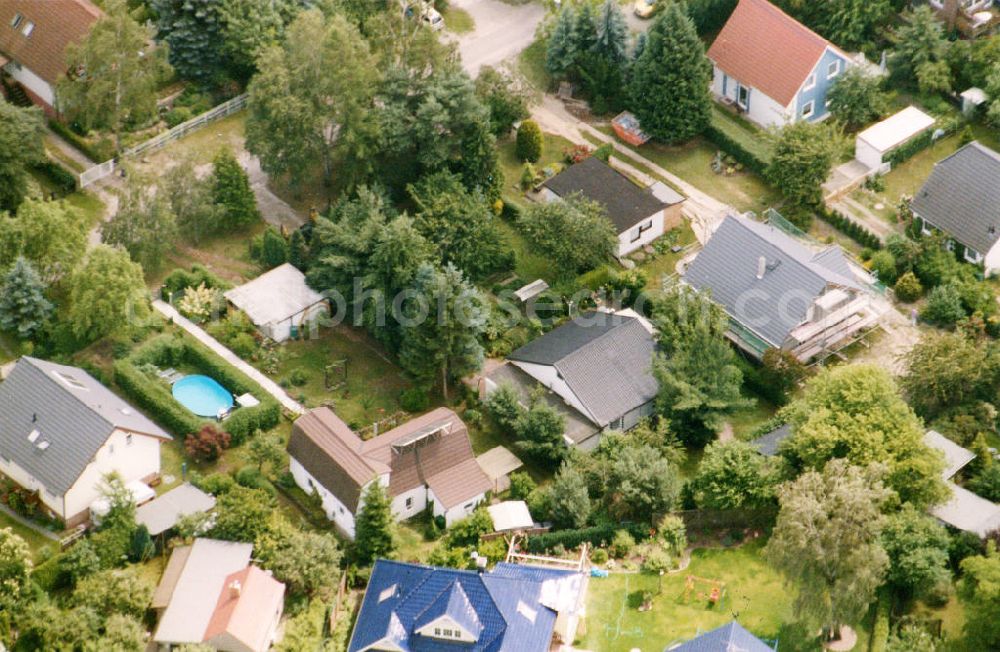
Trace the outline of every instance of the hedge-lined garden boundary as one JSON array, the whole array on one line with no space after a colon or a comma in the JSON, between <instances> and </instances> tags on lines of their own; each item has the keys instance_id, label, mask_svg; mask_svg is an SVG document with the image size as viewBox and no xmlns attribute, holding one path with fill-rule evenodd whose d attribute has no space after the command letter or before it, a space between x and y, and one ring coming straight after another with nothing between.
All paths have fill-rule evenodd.
<instances>
[{"instance_id":1,"label":"hedge-lined garden boundary","mask_svg":"<svg viewBox=\"0 0 1000 652\"><path fill-rule=\"evenodd\" d=\"M277 425L281 414L279 403L260 386L207 348L182 334L166 334L157 337L140 347L128 357L115 363L114 368L115 382L127 395L170 432L182 437L197 430L208 421L191 413L174 399L169 386L161 379L147 374L142 367L149 365L165 368L187 365L215 379L234 395L249 393L260 401L260 405L236 409L222 424L223 429L230 434L234 445L243 442L257 430L267 430Z\"/></svg>"},{"instance_id":2,"label":"hedge-lined garden boundary","mask_svg":"<svg viewBox=\"0 0 1000 652\"><path fill-rule=\"evenodd\" d=\"M882 243L879 237L867 229L837 211L822 207L816 212L821 218L863 246L873 250L877 250L882 248Z\"/></svg>"},{"instance_id":3,"label":"hedge-lined garden boundary","mask_svg":"<svg viewBox=\"0 0 1000 652\"><path fill-rule=\"evenodd\" d=\"M767 163L744 147L744 146L715 126L710 124L703 133L707 139L746 168L762 177L766 177Z\"/></svg>"},{"instance_id":4,"label":"hedge-lined garden boundary","mask_svg":"<svg viewBox=\"0 0 1000 652\"><path fill-rule=\"evenodd\" d=\"M935 127L927 130L915 138L899 147L887 155L886 160L893 167L897 166L938 141L957 132L964 123L961 119L941 120ZM939 131L944 133L936 139L932 136Z\"/></svg>"},{"instance_id":5,"label":"hedge-lined garden boundary","mask_svg":"<svg viewBox=\"0 0 1000 652\"><path fill-rule=\"evenodd\" d=\"M576 548L585 542L597 547L609 545L618 530L626 530L637 540L642 540L648 538L650 533L650 527L634 524L605 525L576 529L562 530L531 536L527 540L526 547L528 552L532 554L540 554L561 545L567 550Z\"/></svg>"}]
</instances>

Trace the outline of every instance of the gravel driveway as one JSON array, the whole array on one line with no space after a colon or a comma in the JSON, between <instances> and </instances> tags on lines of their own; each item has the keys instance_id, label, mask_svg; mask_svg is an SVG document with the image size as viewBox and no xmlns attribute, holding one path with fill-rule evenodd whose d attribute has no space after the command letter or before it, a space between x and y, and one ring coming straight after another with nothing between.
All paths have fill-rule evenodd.
<instances>
[{"instance_id":1,"label":"gravel driveway","mask_svg":"<svg viewBox=\"0 0 1000 652\"><path fill-rule=\"evenodd\" d=\"M469 33L452 37L457 43L463 66L470 76L476 77L482 66L496 66L506 60L514 57L530 45L534 39L537 26L545 16L545 10L540 2L518 5L507 4L498 0L451 0L452 5L470 13L475 22L475 29Z\"/></svg>"}]
</instances>

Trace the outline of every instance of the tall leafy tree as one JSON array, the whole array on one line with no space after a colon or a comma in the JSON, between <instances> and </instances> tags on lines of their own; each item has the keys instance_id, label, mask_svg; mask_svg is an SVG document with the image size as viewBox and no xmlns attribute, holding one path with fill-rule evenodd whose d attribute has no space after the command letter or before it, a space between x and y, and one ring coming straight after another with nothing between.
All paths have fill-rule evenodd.
<instances>
[{"instance_id":1,"label":"tall leafy tree","mask_svg":"<svg viewBox=\"0 0 1000 652\"><path fill-rule=\"evenodd\" d=\"M287 27L302 8L304 3L300 0L219 0L218 10L222 25L223 49L230 71L241 80L248 80L256 70L256 59L268 46L279 45L283 39Z\"/></svg>"},{"instance_id":2,"label":"tall leafy tree","mask_svg":"<svg viewBox=\"0 0 1000 652\"><path fill-rule=\"evenodd\" d=\"M513 266L513 251L500 230L495 217L482 194L468 191L456 175L444 171L427 176L408 187L409 194L416 206L415 225L428 241L434 243L443 263L451 263L460 269L473 281L481 280L495 273L508 270Z\"/></svg>"},{"instance_id":3,"label":"tall leafy tree","mask_svg":"<svg viewBox=\"0 0 1000 652\"><path fill-rule=\"evenodd\" d=\"M356 533L354 545L354 555L358 562L364 565L372 564L376 559L389 556L396 549L395 524L391 511L391 502L385 490L378 481L369 484L363 495L362 506L358 512L355 525Z\"/></svg>"},{"instance_id":4,"label":"tall leafy tree","mask_svg":"<svg viewBox=\"0 0 1000 652\"><path fill-rule=\"evenodd\" d=\"M563 275L572 276L596 267L610 260L617 252L618 239L615 230L602 205L581 196L569 196L565 201L534 203L524 209L517 218L517 225L528 239L532 247L551 261L553 268Z\"/></svg>"},{"instance_id":5,"label":"tall leafy tree","mask_svg":"<svg viewBox=\"0 0 1000 652\"><path fill-rule=\"evenodd\" d=\"M566 427L566 418L545 401L542 395L532 395L527 410L519 409L517 417L511 426L517 438L516 448L529 458L548 464L558 463L565 457L567 450L564 438Z\"/></svg>"},{"instance_id":6,"label":"tall leafy tree","mask_svg":"<svg viewBox=\"0 0 1000 652\"><path fill-rule=\"evenodd\" d=\"M644 444L625 446L617 450L611 457L607 472L607 491L605 498L607 509L613 517L624 520L631 519L652 524L654 518L674 509L680 494L681 482L676 467L665 458L659 450Z\"/></svg>"},{"instance_id":7,"label":"tall leafy tree","mask_svg":"<svg viewBox=\"0 0 1000 652\"><path fill-rule=\"evenodd\" d=\"M951 90L951 72L947 60L949 45L943 26L930 6L922 5L905 13L903 22L892 37L894 47L889 59L890 69L899 80L910 83L915 80L920 91L931 93Z\"/></svg>"},{"instance_id":8,"label":"tall leafy tree","mask_svg":"<svg viewBox=\"0 0 1000 652\"><path fill-rule=\"evenodd\" d=\"M148 316L148 296L141 267L130 260L126 251L103 245L92 249L69 281L70 305L67 317L73 332L78 338L91 341L115 331L135 325L137 320Z\"/></svg>"},{"instance_id":9,"label":"tall leafy tree","mask_svg":"<svg viewBox=\"0 0 1000 652\"><path fill-rule=\"evenodd\" d=\"M994 344L976 340L958 332L931 334L924 337L905 355L906 372L900 379L901 388L918 415L928 420L934 419L947 409L967 405L979 400L988 400L992 398L1000 381L1000 351Z\"/></svg>"},{"instance_id":10,"label":"tall leafy tree","mask_svg":"<svg viewBox=\"0 0 1000 652\"><path fill-rule=\"evenodd\" d=\"M841 47L855 49L872 42L878 29L887 23L894 15L892 3L888 0L782 0L779 4L806 25Z\"/></svg>"},{"instance_id":11,"label":"tall leafy tree","mask_svg":"<svg viewBox=\"0 0 1000 652\"><path fill-rule=\"evenodd\" d=\"M887 579L893 586L911 596L919 597L940 586L950 584L951 576L948 568L950 539L943 525L931 517L920 512L911 505L906 505L903 509L888 518L882 536L883 546L889 556L890 564Z\"/></svg>"},{"instance_id":12,"label":"tall leafy tree","mask_svg":"<svg viewBox=\"0 0 1000 652\"><path fill-rule=\"evenodd\" d=\"M780 511L772 536L765 549L766 558L798 589L794 605L797 616L811 628L820 627L827 633L837 635L842 625L857 623L863 616L885 577L890 562L880 539L886 521L881 509L893 493L884 487L879 476L882 470L877 466L862 469L851 465L846 460L832 460L821 471L809 471L779 490Z\"/></svg>"},{"instance_id":13,"label":"tall leafy tree","mask_svg":"<svg viewBox=\"0 0 1000 652\"><path fill-rule=\"evenodd\" d=\"M678 285L664 296L654 307L654 318L658 331L659 351L652 360L653 372L660 386L656 402L658 412L676 426L682 438L691 443L702 443L711 438L731 412L750 403L741 394L743 376L736 362L735 354L724 337L729 323L724 311L706 295L685 286Z\"/></svg>"},{"instance_id":14,"label":"tall leafy tree","mask_svg":"<svg viewBox=\"0 0 1000 652\"><path fill-rule=\"evenodd\" d=\"M631 92L633 110L640 121L643 131L656 139L669 143L685 141L702 132L709 125L711 106L709 90L713 67L705 55L704 45L698 37L694 24L687 14L684 3L672 2L654 19L641 54L632 67Z\"/></svg>"},{"instance_id":15,"label":"tall leafy tree","mask_svg":"<svg viewBox=\"0 0 1000 652\"><path fill-rule=\"evenodd\" d=\"M171 209L170 201L164 193L152 191L143 176L132 174L129 178L120 201L119 209L113 217L101 226L102 241L108 244L123 247L132 259L148 270L158 269L167 253L172 249L177 235L176 219Z\"/></svg>"},{"instance_id":16,"label":"tall leafy tree","mask_svg":"<svg viewBox=\"0 0 1000 652\"><path fill-rule=\"evenodd\" d=\"M213 201L212 192L213 178L199 179L196 174L194 161L189 159L179 162L164 173L158 180L156 192L165 196L173 213L179 234L197 246L205 236L215 233L219 230L221 219L220 211Z\"/></svg>"},{"instance_id":17,"label":"tall leafy tree","mask_svg":"<svg viewBox=\"0 0 1000 652\"><path fill-rule=\"evenodd\" d=\"M128 126L139 125L156 115L157 85L170 71L161 49L148 47L154 36L152 29L136 21L130 13L125 0L109 0L105 5L105 14L97 21L83 40L68 47L66 54L70 75L62 79L57 86L59 100L71 116L86 127L108 129L115 135L117 148L121 150L121 135Z\"/></svg>"},{"instance_id":18,"label":"tall leafy tree","mask_svg":"<svg viewBox=\"0 0 1000 652\"><path fill-rule=\"evenodd\" d=\"M13 333L22 339L29 339L43 327L52 314L54 306L45 296L46 286L33 266L25 258L19 257L0 283L0 328Z\"/></svg>"},{"instance_id":19,"label":"tall leafy tree","mask_svg":"<svg viewBox=\"0 0 1000 652\"><path fill-rule=\"evenodd\" d=\"M340 576L340 563L342 554L335 538L328 533L304 531L294 526L286 518L272 518L269 528L255 543L255 550L264 568L274 573L275 577L288 585L291 592L300 595L313 595L324 589L329 590L336 586Z\"/></svg>"},{"instance_id":20,"label":"tall leafy tree","mask_svg":"<svg viewBox=\"0 0 1000 652\"><path fill-rule=\"evenodd\" d=\"M627 54L629 31L620 3L610 0L605 0L598 11L596 19L596 37L594 45L595 52L611 61L620 64L626 60Z\"/></svg>"},{"instance_id":21,"label":"tall leafy tree","mask_svg":"<svg viewBox=\"0 0 1000 652\"><path fill-rule=\"evenodd\" d=\"M0 214L0 267L11 265L19 257L23 257L33 265L45 282L50 284L58 282L75 268L87 249L87 220L81 212L64 202L52 202L30 199L23 202L14 216Z\"/></svg>"},{"instance_id":22,"label":"tall leafy tree","mask_svg":"<svg viewBox=\"0 0 1000 652\"><path fill-rule=\"evenodd\" d=\"M434 383L436 378L440 380L443 394L447 400L449 383L479 369L484 359L483 349L479 339L484 329L489 309L484 296L466 280L460 270L449 264L443 270L426 263L418 269L414 282L414 300L407 303L403 313L405 317L400 350L400 363L412 376L425 383Z\"/></svg>"},{"instance_id":23,"label":"tall leafy tree","mask_svg":"<svg viewBox=\"0 0 1000 652\"><path fill-rule=\"evenodd\" d=\"M695 501L699 507L711 509L736 509L744 507L760 507L773 502L775 498L778 473L770 463L771 459L761 455L751 444L737 440L726 442L712 442L706 448L696 476L690 483Z\"/></svg>"},{"instance_id":24,"label":"tall leafy tree","mask_svg":"<svg viewBox=\"0 0 1000 652\"><path fill-rule=\"evenodd\" d=\"M40 110L34 107L30 108L17 107L0 97L0 211L16 211L24 199L29 177L29 167L44 160L45 156L42 136L44 132L44 126Z\"/></svg>"},{"instance_id":25,"label":"tall leafy tree","mask_svg":"<svg viewBox=\"0 0 1000 652\"><path fill-rule=\"evenodd\" d=\"M523 120L530 115L528 110L529 92L523 85L505 71L488 66L484 66L480 71L475 81L475 88L478 98L489 109L491 132L497 138L509 133L516 122Z\"/></svg>"},{"instance_id":26,"label":"tall leafy tree","mask_svg":"<svg viewBox=\"0 0 1000 652\"><path fill-rule=\"evenodd\" d=\"M829 109L835 117L849 127L860 127L878 119L888 110L888 99L881 87L882 80L880 76L870 74L858 66L853 66L841 73L828 93Z\"/></svg>"},{"instance_id":27,"label":"tall leafy tree","mask_svg":"<svg viewBox=\"0 0 1000 652\"><path fill-rule=\"evenodd\" d=\"M571 465L564 462L555 476L549 491L553 519L558 526L569 528L580 528L586 525L591 511L591 504L586 483L581 473Z\"/></svg>"},{"instance_id":28,"label":"tall leafy tree","mask_svg":"<svg viewBox=\"0 0 1000 652\"><path fill-rule=\"evenodd\" d=\"M288 28L283 46L269 46L263 50L257 62L259 70L248 87L249 111L246 128L247 148L260 158L263 169L273 176L288 176L293 183L301 183L319 161L325 182L332 182L336 165L342 163L345 177L357 176L364 171L361 161L367 159L362 135L368 128L367 123L378 74L371 52L357 28L339 14L326 18L317 10L301 12Z\"/></svg>"},{"instance_id":29,"label":"tall leafy tree","mask_svg":"<svg viewBox=\"0 0 1000 652\"><path fill-rule=\"evenodd\" d=\"M799 468L821 469L831 459L842 458L861 466L876 462L885 463L888 468L886 484L897 492L902 500L920 507L936 504L947 498L947 492L940 478L943 462L938 452L923 443L923 424L902 399L892 378L884 369L870 365L849 365L824 371L806 383L805 395L788 406L786 414L793 429L793 435L783 443L782 452Z\"/></svg>"},{"instance_id":30,"label":"tall leafy tree","mask_svg":"<svg viewBox=\"0 0 1000 652\"><path fill-rule=\"evenodd\" d=\"M259 222L261 218L247 173L236 159L231 150L227 148L219 151L213 161L212 188L212 196L218 216L217 222L220 227L232 231Z\"/></svg>"},{"instance_id":31,"label":"tall leafy tree","mask_svg":"<svg viewBox=\"0 0 1000 652\"><path fill-rule=\"evenodd\" d=\"M798 206L817 206L822 198L822 184L829 175L833 160L832 137L828 126L816 123L798 122L784 127L779 134L772 159L766 171L766 175L771 182L782 191L785 197Z\"/></svg>"},{"instance_id":32,"label":"tall leafy tree","mask_svg":"<svg viewBox=\"0 0 1000 652\"><path fill-rule=\"evenodd\" d=\"M217 0L150 0L150 8L155 16L159 39L168 43L170 62L180 76L206 85L219 82L224 74L225 65L224 48L224 23L221 13L222 3Z\"/></svg>"},{"instance_id":33,"label":"tall leafy tree","mask_svg":"<svg viewBox=\"0 0 1000 652\"><path fill-rule=\"evenodd\" d=\"M0 605L4 611L13 611L19 608L28 598L30 587L30 576L32 569L31 553L27 543L11 529L7 527L0 530Z\"/></svg>"},{"instance_id":34,"label":"tall leafy tree","mask_svg":"<svg viewBox=\"0 0 1000 652\"><path fill-rule=\"evenodd\" d=\"M989 542L985 554L966 558L960 563L963 575L959 593L965 605L965 619L964 632L967 644L974 649L986 650L1000 648L1000 555L997 551L995 542Z\"/></svg>"}]
</instances>

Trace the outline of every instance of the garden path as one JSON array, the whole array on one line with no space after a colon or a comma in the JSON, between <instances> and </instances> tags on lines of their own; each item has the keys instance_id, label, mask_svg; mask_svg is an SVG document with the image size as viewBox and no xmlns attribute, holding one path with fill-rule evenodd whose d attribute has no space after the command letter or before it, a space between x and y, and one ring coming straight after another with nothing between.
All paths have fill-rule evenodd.
<instances>
[{"instance_id":1,"label":"garden path","mask_svg":"<svg viewBox=\"0 0 1000 652\"><path fill-rule=\"evenodd\" d=\"M160 300L154 300L152 304L155 310L175 323L230 364L234 366L257 383L266 391L272 395L285 408L298 415L304 414L306 410L302 405L292 399L280 386L251 365L240 358L228 348L223 345L196 324L182 316L175 308Z\"/></svg>"}]
</instances>

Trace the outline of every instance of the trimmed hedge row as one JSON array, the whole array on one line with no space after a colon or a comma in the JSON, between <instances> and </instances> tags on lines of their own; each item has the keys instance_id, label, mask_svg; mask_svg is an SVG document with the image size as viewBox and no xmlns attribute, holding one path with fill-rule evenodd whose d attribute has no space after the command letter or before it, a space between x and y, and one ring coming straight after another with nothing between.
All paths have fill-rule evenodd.
<instances>
[{"instance_id":1,"label":"trimmed hedge row","mask_svg":"<svg viewBox=\"0 0 1000 652\"><path fill-rule=\"evenodd\" d=\"M49 159L43 161L34 165L33 168L38 172L46 177L61 191L65 193L73 193L76 189L77 181L77 177L55 162Z\"/></svg>"},{"instance_id":2,"label":"trimmed hedge row","mask_svg":"<svg viewBox=\"0 0 1000 652\"><path fill-rule=\"evenodd\" d=\"M206 421L190 413L174 399L168 387L157 379L151 378L135 366L141 364L153 364L160 367L176 366L185 363L213 378L235 395L250 393L260 400L259 406L237 409L223 424L223 429L230 434L234 445L241 443L258 429L267 430L277 425L281 417L280 404L261 387L203 345L187 338L163 334L138 350L131 356L114 364L115 380L119 387L172 433L183 436L199 429Z\"/></svg>"},{"instance_id":3,"label":"trimmed hedge row","mask_svg":"<svg viewBox=\"0 0 1000 652\"><path fill-rule=\"evenodd\" d=\"M912 140L906 143L887 155L886 161L895 167L928 147L941 138L946 137L956 132L963 123L960 119L954 119L949 121L941 121L940 126L933 129L929 129ZM934 139L933 136L939 130L945 132L938 139Z\"/></svg>"},{"instance_id":4,"label":"trimmed hedge row","mask_svg":"<svg viewBox=\"0 0 1000 652\"><path fill-rule=\"evenodd\" d=\"M877 250L882 248L882 243L879 237L864 227L851 220L836 210L822 208L817 212L821 218L863 246L873 250Z\"/></svg>"},{"instance_id":5,"label":"trimmed hedge row","mask_svg":"<svg viewBox=\"0 0 1000 652\"><path fill-rule=\"evenodd\" d=\"M706 138L749 170L763 177L766 173L768 165L760 158L748 150L740 143L710 123L703 133Z\"/></svg>"},{"instance_id":6,"label":"trimmed hedge row","mask_svg":"<svg viewBox=\"0 0 1000 652\"><path fill-rule=\"evenodd\" d=\"M69 142L92 161L96 163L102 163L115 157L115 150L113 142L107 138L103 138L95 144L92 144L77 134L64 123L57 120L50 120L49 125L51 129L65 140Z\"/></svg>"},{"instance_id":7,"label":"trimmed hedge row","mask_svg":"<svg viewBox=\"0 0 1000 652\"><path fill-rule=\"evenodd\" d=\"M649 535L649 527L636 524L626 525L604 525L572 530L561 530L528 537L526 548L530 554L539 554L561 545L567 549L573 549L584 543L589 543L595 546L604 546L610 543L616 532L623 529L629 532L637 541L646 539Z\"/></svg>"}]
</instances>

